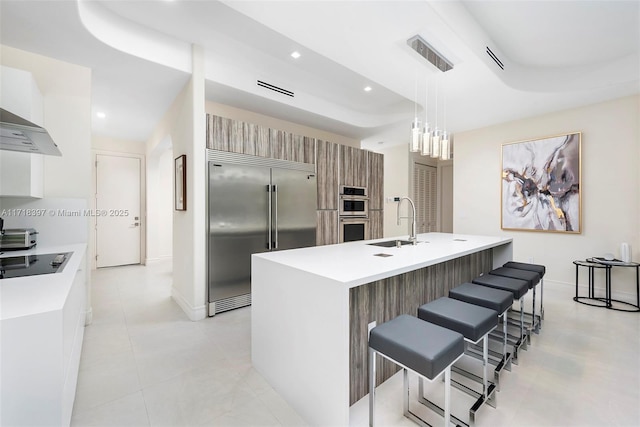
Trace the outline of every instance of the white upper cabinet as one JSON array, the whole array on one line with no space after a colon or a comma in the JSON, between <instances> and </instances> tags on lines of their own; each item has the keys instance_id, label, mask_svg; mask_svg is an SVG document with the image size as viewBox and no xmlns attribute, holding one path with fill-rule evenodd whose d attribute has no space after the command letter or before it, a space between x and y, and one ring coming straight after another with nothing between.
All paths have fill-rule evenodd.
<instances>
[{"instance_id":1,"label":"white upper cabinet","mask_svg":"<svg viewBox=\"0 0 640 427\"><path fill-rule=\"evenodd\" d=\"M42 198L44 191L44 162L43 155L0 150L0 197L21 197ZM43 127L43 99L36 82L31 73L21 70L4 66L0 66L0 107Z\"/></svg>"}]
</instances>

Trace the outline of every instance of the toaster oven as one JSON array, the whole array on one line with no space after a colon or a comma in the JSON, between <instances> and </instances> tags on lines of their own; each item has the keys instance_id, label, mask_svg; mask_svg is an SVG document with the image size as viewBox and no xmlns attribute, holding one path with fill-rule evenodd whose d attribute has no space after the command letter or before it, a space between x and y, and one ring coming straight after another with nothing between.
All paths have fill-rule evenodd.
<instances>
[{"instance_id":1,"label":"toaster oven","mask_svg":"<svg viewBox=\"0 0 640 427\"><path fill-rule=\"evenodd\" d=\"M16 229L5 229L0 236L0 250L23 250L33 248L37 243L37 236L38 232L32 228L20 228Z\"/></svg>"}]
</instances>

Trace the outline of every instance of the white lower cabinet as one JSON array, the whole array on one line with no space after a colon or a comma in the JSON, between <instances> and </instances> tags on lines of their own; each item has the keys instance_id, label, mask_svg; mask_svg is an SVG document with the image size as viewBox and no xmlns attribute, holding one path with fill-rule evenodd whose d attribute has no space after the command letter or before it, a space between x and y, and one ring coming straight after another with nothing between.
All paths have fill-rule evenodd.
<instances>
[{"instance_id":1,"label":"white lower cabinet","mask_svg":"<svg viewBox=\"0 0 640 427\"><path fill-rule=\"evenodd\" d=\"M73 277L71 286L66 286L67 294L60 299L61 303L58 309L10 318L3 318L0 327L1 334L0 355L1 373L0 396L0 426L33 426L37 425L66 426L70 424L75 394L85 322L86 288L86 250L82 253L74 253L73 257L78 256L82 258ZM38 299L38 294L30 294L25 288L25 298ZM27 289L32 283L24 283ZM0 281L0 292L3 285Z\"/></svg>"}]
</instances>

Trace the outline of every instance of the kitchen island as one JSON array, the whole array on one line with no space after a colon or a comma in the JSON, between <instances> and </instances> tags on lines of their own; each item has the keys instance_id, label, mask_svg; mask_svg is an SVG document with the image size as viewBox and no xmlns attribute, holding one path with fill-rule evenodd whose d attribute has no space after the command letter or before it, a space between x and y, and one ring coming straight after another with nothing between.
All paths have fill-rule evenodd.
<instances>
[{"instance_id":1,"label":"kitchen island","mask_svg":"<svg viewBox=\"0 0 640 427\"><path fill-rule=\"evenodd\" d=\"M419 244L388 248L369 244L396 239L380 239L252 255L252 361L255 368L280 395L311 425L344 426L349 425L349 406L367 394L367 335L369 324L375 321L379 324L404 313L415 315L418 306L444 295L453 287L512 259L512 240L508 238L432 233L418 235ZM379 371L378 384L391 376L397 370L388 362Z\"/></svg>"},{"instance_id":2,"label":"kitchen island","mask_svg":"<svg viewBox=\"0 0 640 427\"><path fill-rule=\"evenodd\" d=\"M22 277L0 279L0 362L1 366L0 387L0 425L69 425L75 396L77 378L85 324L86 288L86 244L69 244L57 246L44 246L22 251L5 251L0 258L46 254L71 253L60 272Z\"/></svg>"}]
</instances>

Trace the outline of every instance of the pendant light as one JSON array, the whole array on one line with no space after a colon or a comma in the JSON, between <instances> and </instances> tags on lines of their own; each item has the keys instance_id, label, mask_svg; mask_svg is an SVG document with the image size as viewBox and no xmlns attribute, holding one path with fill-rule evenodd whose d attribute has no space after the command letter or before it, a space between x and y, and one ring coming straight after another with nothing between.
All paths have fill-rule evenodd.
<instances>
[{"instance_id":1,"label":"pendant light","mask_svg":"<svg viewBox=\"0 0 640 427\"><path fill-rule=\"evenodd\" d=\"M448 160L449 140L448 132L446 130L446 87L443 91L443 117L444 115L443 124L444 129L441 142L440 159L443 160Z\"/></svg>"},{"instance_id":2,"label":"pendant light","mask_svg":"<svg viewBox=\"0 0 640 427\"><path fill-rule=\"evenodd\" d=\"M420 122L418 118L417 109L417 78L415 81L415 98L414 109L415 117L413 123L412 121L411 129L410 152L419 152L421 149L421 144L422 134Z\"/></svg>"},{"instance_id":3,"label":"pendant light","mask_svg":"<svg viewBox=\"0 0 640 427\"><path fill-rule=\"evenodd\" d=\"M422 137L422 146L421 155L426 156L430 156L431 152L431 131L428 119L428 77L425 81L425 119Z\"/></svg>"},{"instance_id":4,"label":"pendant light","mask_svg":"<svg viewBox=\"0 0 640 427\"><path fill-rule=\"evenodd\" d=\"M451 151L450 140L450 136L446 129L447 125L446 118L447 120L447 103L446 84L443 90L444 91L443 96L443 117L444 115L443 124L444 131L443 133L441 142L440 159L443 160L449 160Z\"/></svg>"},{"instance_id":5,"label":"pendant light","mask_svg":"<svg viewBox=\"0 0 640 427\"><path fill-rule=\"evenodd\" d=\"M435 100L435 120L433 129L430 127L428 119L428 98L429 94L427 77L425 89L426 96L425 103L425 111L424 128L420 131L420 123L417 112L417 82L416 85L414 119L411 126L411 139L409 145L410 151L415 152L419 151L422 156L429 156L435 159L448 160L452 158L452 135L447 131L446 116L446 93L443 101L444 117L442 130L438 127L439 97L438 91L440 86L439 75L453 69L453 64L444 57L425 40L420 35L417 35L407 40L408 46L424 59L436 68L441 73L437 73L435 87L436 91Z\"/></svg>"},{"instance_id":6,"label":"pendant light","mask_svg":"<svg viewBox=\"0 0 640 427\"><path fill-rule=\"evenodd\" d=\"M440 131L438 128L438 94L439 80L440 79L436 78L436 95L435 99L436 105L436 111L435 128L431 140L431 154L430 154L432 158L436 158L440 156Z\"/></svg>"}]
</instances>

